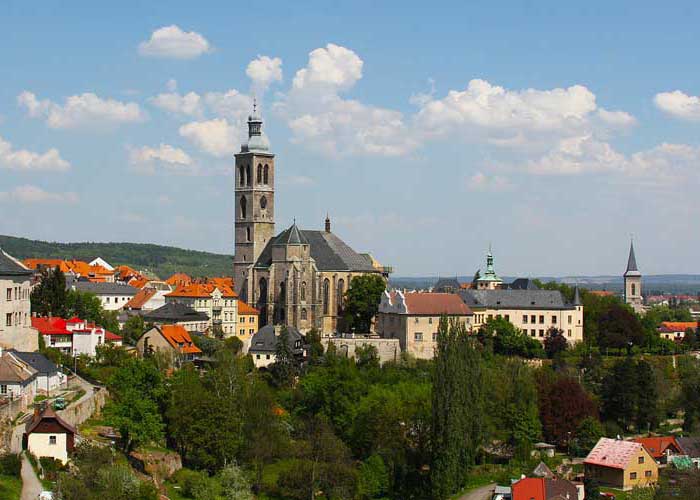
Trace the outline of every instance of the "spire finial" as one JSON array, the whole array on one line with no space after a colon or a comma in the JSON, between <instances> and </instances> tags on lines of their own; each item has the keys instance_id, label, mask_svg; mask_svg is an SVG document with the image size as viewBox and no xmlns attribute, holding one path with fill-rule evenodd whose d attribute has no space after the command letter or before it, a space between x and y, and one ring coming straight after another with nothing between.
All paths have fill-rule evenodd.
<instances>
[{"instance_id":1,"label":"spire finial","mask_svg":"<svg viewBox=\"0 0 700 500\"><path fill-rule=\"evenodd\" d=\"M257 100L255 94L253 97L253 114L256 114L257 108Z\"/></svg>"},{"instance_id":2,"label":"spire finial","mask_svg":"<svg viewBox=\"0 0 700 500\"><path fill-rule=\"evenodd\" d=\"M331 232L331 223L330 218L328 213L327 211L325 222L325 231L327 232Z\"/></svg>"}]
</instances>

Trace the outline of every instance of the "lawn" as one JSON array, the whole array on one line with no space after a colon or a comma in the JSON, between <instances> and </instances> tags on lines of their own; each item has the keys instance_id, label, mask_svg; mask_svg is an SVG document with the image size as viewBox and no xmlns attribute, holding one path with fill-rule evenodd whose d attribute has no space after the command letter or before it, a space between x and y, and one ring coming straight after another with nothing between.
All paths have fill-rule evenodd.
<instances>
[{"instance_id":1,"label":"lawn","mask_svg":"<svg viewBox=\"0 0 700 500\"><path fill-rule=\"evenodd\" d=\"M21 495L22 483L21 479L12 476L0 475L0 498L8 500L19 500Z\"/></svg>"}]
</instances>

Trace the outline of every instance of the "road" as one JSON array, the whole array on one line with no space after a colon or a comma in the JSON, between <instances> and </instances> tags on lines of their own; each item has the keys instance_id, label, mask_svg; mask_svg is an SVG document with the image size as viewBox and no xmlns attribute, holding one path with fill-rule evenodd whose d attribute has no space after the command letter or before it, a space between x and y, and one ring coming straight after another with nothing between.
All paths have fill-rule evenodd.
<instances>
[{"instance_id":1,"label":"road","mask_svg":"<svg viewBox=\"0 0 700 500\"><path fill-rule=\"evenodd\" d=\"M470 491L461 496L458 500L490 500L493 491L497 483L493 483Z\"/></svg>"},{"instance_id":2,"label":"road","mask_svg":"<svg viewBox=\"0 0 700 500\"><path fill-rule=\"evenodd\" d=\"M21 495L21 500L36 500L43 489L41 484L28 459L23 452L22 457L21 476L23 485Z\"/></svg>"}]
</instances>

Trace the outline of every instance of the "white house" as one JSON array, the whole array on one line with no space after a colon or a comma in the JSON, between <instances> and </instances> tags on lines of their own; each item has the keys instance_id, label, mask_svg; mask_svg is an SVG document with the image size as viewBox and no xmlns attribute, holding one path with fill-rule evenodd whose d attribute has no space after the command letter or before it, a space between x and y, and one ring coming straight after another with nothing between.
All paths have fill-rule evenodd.
<instances>
[{"instance_id":1,"label":"white house","mask_svg":"<svg viewBox=\"0 0 700 500\"><path fill-rule=\"evenodd\" d=\"M60 371L58 366L41 353L35 352L23 352L12 350L7 352L27 364L36 371L36 390L40 393L48 393L66 386L67 382L67 378L65 374Z\"/></svg>"},{"instance_id":2,"label":"white house","mask_svg":"<svg viewBox=\"0 0 700 500\"><path fill-rule=\"evenodd\" d=\"M110 311L122 309L137 293L138 289L129 285L117 283L81 281L82 280L67 282L67 286L75 290L96 295L100 299L103 309Z\"/></svg>"},{"instance_id":3,"label":"white house","mask_svg":"<svg viewBox=\"0 0 700 500\"><path fill-rule=\"evenodd\" d=\"M42 410L36 409L33 417L27 424L23 439L23 447L36 457L47 457L59 460L64 464L68 462L68 453L74 449L74 442L76 429L66 422L48 406Z\"/></svg>"},{"instance_id":4,"label":"white house","mask_svg":"<svg viewBox=\"0 0 700 500\"><path fill-rule=\"evenodd\" d=\"M10 351L4 351L0 353L0 398L5 398L11 400L22 400L23 407L32 402L37 392L38 381L37 378L37 371Z\"/></svg>"},{"instance_id":5,"label":"white house","mask_svg":"<svg viewBox=\"0 0 700 500\"><path fill-rule=\"evenodd\" d=\"M35 331L31 328L30 317L30 303L31 283L33 272L22 263L0 249L0 347L17 349L29 351L38 349L38 338Z\"/></svg>"}]
</instances>

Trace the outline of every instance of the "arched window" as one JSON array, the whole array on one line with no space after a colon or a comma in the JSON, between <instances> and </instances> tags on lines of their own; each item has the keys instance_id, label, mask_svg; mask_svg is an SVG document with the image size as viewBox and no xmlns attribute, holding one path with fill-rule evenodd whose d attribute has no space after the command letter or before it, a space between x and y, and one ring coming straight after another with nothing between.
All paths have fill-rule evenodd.
<instances>
[{"instance_id":1,"label":"arched window","mask_svg":"<svg viewBox=\"0 0 700 500\"><path fill-rule=\"evenodd\" d=\"M246 201L245 197L241 197L240 202L240 217L242 218L246 218L246 211L247 207L246 205Z\"/></svg>"},{"instance_id":2,"label":"arched window","mask_svg":"<svg viewBox=\"0 0 700 500\"><path fill-rule=\"evenodd\" d=\"M300 291L301 301L305 301L306 299L306 282L302 282Z\"/></svg>"},{"instance_id":3,"label":"arched window","mask_svg":"<svg viewBox=\"0 0 700 500\"><path fill-rule=\"evenodd\" d=\"M251 166L249 165L247 165L246 170L246 182L248 186L251 186L252 182L251 171Z\"/></svg>"},{"instance_id":4,"label":"arched window","mask_svg":"<svg viewBox=\"0 0 700 500\"><path fill-rule=\"evenodd\" d=\"M245 186L245 172L244 167L245 166L241 165L239 167L239 185L243 186L244 184Z\"/></svg>"},{"instance_id":5,"label":"arched window","mask_svg":"<svg viewBox=\"0 0 700 500\"><path fill-rule=\"evenodd\" d=\"M286 303L286 283L287 282L284 281L280 282L280 294L279 299L281 303Z\"/></svg>"},{"instance_id":6,"label":"arched window","mask_svg":"<svg viewBox=\"0 0 700 500\"><path fill-rule=\"evenodd\" d=\"M251 241L251 232L250 227L246 227L246 241L249 242Z\"/></svg>"},{"instance_id":7,"label":"arched window","mask_svg":"<svg viewBox=\"0 0 700 500\"><path fill-rule=\"evenodd\" d=\"M269 168L267 164L265 164L264 166L264 170L263 181L265 185L269 184Z\"/></svg>"},{"instance_id":8,"label":"arched window","mask_svg":"<svg viewBox=\"0 0 700 500\"><path fill-rule=\"evenodd\" d=\"M259 322L261 327L267 325L267 282L265 278L260 278L258 288L258 296L257 307L260 312L259 318Z\"/></svg>"},{"instance_id":9,"label":"arched window","mask_svg":"<svg viewBox=\"0 0 700 500\"><path fill-rule=\"evenodd\" d=\"M262 174L263 169L262 164L258 164L257 169L257 176L256 180L257 184L261 184L262 182L263 175Z\"/></svg>"},{"instance_id":10,"label":"arched window","mask_svg":"<svg viewBox=\"0 0 700 500\"><path fill-rule=\"evenodd\" d=\"M337 290L337 300L336 298L338 312L341 313L343 308L344 302L344 281L345 280L341 279L338 281Z\"/></svg>"},{"instance_id":11,"label":"arched window","mask_svg":"<svg viewBox=\"0 0 700 500\"><path fill-rule=\"evenodd\" d=\"M307 310L304 308L302 308L301 313L301 320L307 320Z\"/></svg>"},{"instance_id":12,"label":"arched window","mask_svg":"<svg viewBox=\"0 0 700 500\"><path fill-rule=\"evenodd\" d=\"M330 283L328 279L325 279L323 285L323 311L324 315L329 313L330 291Z\"/></svg>"},{"instance_id":13,"label":"arched window","mask_svg":"<svg viewBox=\"0 0 700 500\"><path fill-rule=\"evenodd\" d=\"M631 295L634 296L636 295L636 285L637 284L633 283L631 285Z\"/></svg>"}]
</instances>

